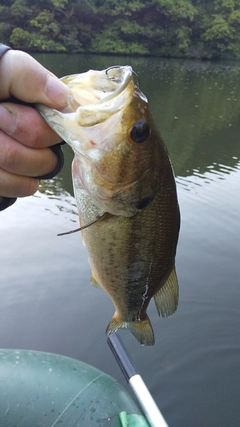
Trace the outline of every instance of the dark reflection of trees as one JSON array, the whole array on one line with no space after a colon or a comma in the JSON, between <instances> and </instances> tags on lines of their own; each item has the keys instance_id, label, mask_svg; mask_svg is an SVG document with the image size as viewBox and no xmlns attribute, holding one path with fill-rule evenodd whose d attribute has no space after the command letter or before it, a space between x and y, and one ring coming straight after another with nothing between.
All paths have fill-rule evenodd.
<instances>
[{"instance_id":1,"label":"dark reflection of trees","mask_svg":"<svg viewBox=\"0 0 240 427\"><path fill-rule=\"evenodd\" d=\"M63 145L64 159L64 166L62 170L59 175L58 175L52 179L45 180L41 180L39 191L40 193L45 194L50 198L59 199L67 198L69 195L73 197L73 191L71 173L71 163L73 158L73 154L72 149L67 145Z\"/></svg>"},{"instance_id":2,"label":"dark reflection of trees","mask_svg":"<svg viewBox=\"0 0 240 427\"><path fill-rule=\"evenodd\" d=\"M192 175L193 171L197 169L202 173L206 172L208 166L213 165L214 169L219 170L219 164L234 167L240 158L240 87L239 83L240 73L236 65L231 67L224 64L206 63L194 63L190 61L176 61L161 61L152 65L152 80L143 79L143 91L147 93L154 118L161 133L168 147L174 166L176 174L181 176ZM158 87L153 91L152 85L155 80L158 73Z\"/></svg>"},{"instance_id":3,"label":"dark reflection of trees","mask_svg":"<svg viewBox=\"0 0 240 427\"><path fill-rule=\"evenodd\" d=\"M66 144L62 147L64 154L64 166L60 174L60 178L61 177L64 184L64 189L73 196L73 187L72 183L71 166L72 161L73 157L73 152L71 148Z\"/></svg>"}]
</instances>

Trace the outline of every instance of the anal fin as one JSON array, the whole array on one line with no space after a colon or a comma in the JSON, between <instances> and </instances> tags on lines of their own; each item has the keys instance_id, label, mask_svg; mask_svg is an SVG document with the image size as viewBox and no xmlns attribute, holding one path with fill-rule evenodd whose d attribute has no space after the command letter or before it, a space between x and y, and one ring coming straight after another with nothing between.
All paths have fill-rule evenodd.
<instances>
[{"instance_id":1,"label":"anal fin","mask_svg":"<svg viewBox=\"0 0 240 427\"><path fill-rule=\"evenodd\" d=\"M142 345L150 346L154 344L155 343L154 334L151 323L147 315L145 319L140 321L123 321L123 322L118 320L116 314L116 312L109 324L106 331L107 335L109 335L115 332L119 329L129 329L131 332Z\"/></svg>"},{"instance_id":2,"label":"anal fin","mask_svg":"<svg viewBox=\"0 0 240 427\"><path fill-rule=\"evenodd\" d=\"M90 284L95 287L97 288L101 288L101 287L97 281L95 277L93 271L91 276L90 283Z\"/></svg>"},{"instance_id":3,"label":"anal fin","mask_svg":"<svg viewBox=\"0 0 240 427\"><path fill-rule=\"evenodd\" d=\"M166 317L173 315L177 308L178 304L178 298L179 294L178 289L178 282L176 273L175 266L174 266L166 281L159 291L154 295L154 299L159 316Z\"/></svg>"}]
</instances>

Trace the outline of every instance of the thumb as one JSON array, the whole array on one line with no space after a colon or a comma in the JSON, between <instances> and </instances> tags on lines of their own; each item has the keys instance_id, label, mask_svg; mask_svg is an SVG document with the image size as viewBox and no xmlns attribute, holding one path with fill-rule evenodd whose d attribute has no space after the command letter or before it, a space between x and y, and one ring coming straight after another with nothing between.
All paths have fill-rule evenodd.
<instances>
[{"instance_id":1,"label":"thumb","mask_svg":"<svg viewBox=\"0 0 240 427\"><path fill-rule=\"evenodd\" d=\"M64 108L67 104L67 98L69 94L69 88L55 76L32 57L25 52L10 50L5 53L0 61L0 79L1 83L0 90L0 99L7 99L12 96L25 102L34 103L42 103L53 108Z\"/></svg>"}]
</instances>

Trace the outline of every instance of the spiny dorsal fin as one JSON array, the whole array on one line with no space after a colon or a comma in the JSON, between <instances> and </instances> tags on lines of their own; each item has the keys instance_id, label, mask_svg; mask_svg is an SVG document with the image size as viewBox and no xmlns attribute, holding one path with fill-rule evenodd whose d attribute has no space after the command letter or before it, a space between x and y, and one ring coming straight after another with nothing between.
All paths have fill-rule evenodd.
<instances>
[{"instance_id":1,"label":"spiny dorsal fin","mask_svg":"<svg viewBox=\"0 0 240 427\"><path fill-rule=\"evenodd\" d=\"M173 268L167 279L165 283L162 287L154 296L155 303L158 311L159 316L166 317L171 316L176 311L178 304L178 282L175 267L173 267Z\"/></svg>"},{"instance_id":2,"label":"spiny dorsal fin","mask_svg":"<svg viewBox=\"0 0 240 427\"><path fill-rule=\"evenodd\" d=\"M106 332L109 335L115 332L119 329L129 329L134 336L136 337L139 342L143 345L149 346L154 344L155 340L154 338L154 334L151 323L147 315L146 316L145 320L137 321L133 322L127 321L122 322L117 319L116 313L115 313L108 326Z\"/></svg>"}]
</instances>

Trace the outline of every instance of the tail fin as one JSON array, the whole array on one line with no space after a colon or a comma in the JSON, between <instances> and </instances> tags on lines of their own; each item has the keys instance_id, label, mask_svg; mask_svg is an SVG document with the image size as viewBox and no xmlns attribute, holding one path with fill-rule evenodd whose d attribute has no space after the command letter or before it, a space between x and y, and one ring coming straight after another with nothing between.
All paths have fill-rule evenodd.
<instances>
[{"instance_id":1,"label":"tail fin","mask_svg":"<svg viewBox=\"0 0 240 427\"><path fill-rule=\"evenodd\" d=\"M115 313L106 330L107 335L109 335L115 332L119 329L129 329L131 332L137 339L142 345L150 346L154 344L155 340L154 337L154 333L149 319L147 315L145 319L140 321L130 322L122 322L117 319L116 313Z\"/></svg>"}]
</instances>

